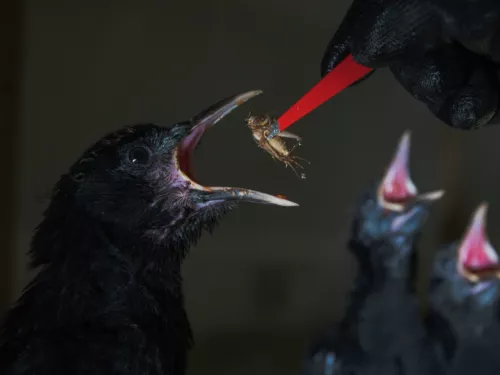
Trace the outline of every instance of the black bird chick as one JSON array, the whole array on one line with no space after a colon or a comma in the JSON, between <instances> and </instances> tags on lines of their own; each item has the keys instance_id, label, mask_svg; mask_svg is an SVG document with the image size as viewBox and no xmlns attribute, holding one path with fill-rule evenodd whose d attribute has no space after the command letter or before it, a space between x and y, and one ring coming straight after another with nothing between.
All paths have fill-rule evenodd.
<instances>
[{"instance_id":1,"label":"black bird chick","mask_svg":"<svg viewBox=\"0 0 500 375\"><path fill-rule=\"evenodd\" d=\"M359 269L344 319L313 344L304 363L303 375L382 374L386 375L433 374L440 373L429 343L420 315L418 301L414 291L416 243L430 211L431 204L443 195L442 190L420 195L409 174L410 133L406 132L401 138L395 157L380 182L368 190L359 203L353 222L349 247L358 261Z\"/></svg>"},{"instance_id":2,"label":"black bird chick","mask_svg":"<svg viewBox=\"0 0 500 375\"><path fill-rule=\"evenodd\" d=\"M141 125L126 128L108 135L87 150L83 155L57 183L49 206L33 238L30 252L32 267L39 267L40 271L8 313L0 329L0 374L5 375L40 375L44 374L107 375L117 374L180 375L185 373L187 351L191 347L192 333L184 307L182 287L181 264L189 247L197 241L203 229L211 230L221 216L241 201L288 206L297 206L293 202L274 196L246 189L202 186L193 179L192 155L203 133L231 111L261 92L251 91L219 102L191 120L168 127Z\"/></svg>"},{"instance_id":3,"label":"black bird chick","mask_svg":"<svg viewBox=\"0 0 500 375\"><path fill-rule=\"evenodd\" d=\"M500 358L497 353L500 343L500 261L486 234L486 226L487 204L481 204L472 217L469 227L461 240L440 249L435 258L429 291L430 314L429 319L433 334L442 347L446 359L450 375L471 374L491 375L500 373Z\"/></svg>"}]
</instances>

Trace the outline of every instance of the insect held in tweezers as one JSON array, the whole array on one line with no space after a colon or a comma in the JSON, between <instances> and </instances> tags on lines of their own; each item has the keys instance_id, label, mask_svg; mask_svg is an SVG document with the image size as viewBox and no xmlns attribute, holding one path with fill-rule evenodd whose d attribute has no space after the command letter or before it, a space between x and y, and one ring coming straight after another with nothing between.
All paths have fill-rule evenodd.
<instances>
[{"instance_id":1,"label":"insect held in tweezers","mask_svg":"<svg viewBox=\"0 0 500 375\"><path fill-rule=\"evenodd\" d=\"M268 136L271 131L272 127L276 120L272 116L249 116L246 120L247 125L252 132L253 137L258 146L270 154L275 159L285 164L286 167L290 167L298 177L297 168L303 169L303 166L297 160L308 161L299 157L291 155L295 148L301 145L302 138L299 136L289 132L283 131L279 132L273 137L268 140ZM295 140L295 144L289 147L285 141L285 139ZM300 174L301 179L305 178L305 174Z\"/></svg>"}]
</instances>

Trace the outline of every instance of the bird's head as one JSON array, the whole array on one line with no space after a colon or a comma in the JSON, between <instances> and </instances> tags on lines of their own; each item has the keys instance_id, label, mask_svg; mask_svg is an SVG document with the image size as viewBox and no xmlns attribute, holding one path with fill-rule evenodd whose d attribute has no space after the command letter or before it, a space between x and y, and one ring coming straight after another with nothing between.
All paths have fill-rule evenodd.
<instances>
[{"instance_id":1,"label":"bird's head","mask_svg":"<svg viewBox=\"0 0 500 375\"><path fill-rule=\"evenodd\" d=\"M486 225L487 205L483 202L473 214L470 224L461 240L446 246L438 251L433 267L429 289L429 298L431 309L451 321L463 324L473 321L477 324L481 323L482 314L488 315L495 310L500 299L500 259L488 239L486 232Z\"/></svg>"},{"instance_id":2,"label":"bird's head","mask_svg":"<svg viewBox=\"0 0 500 375\"><path fill-rule=\"evenodd\" d=\"M410 139L410 132L405 132L401 138L394 157L380 182L368 190L361 199L353 223L351 238L353 243L364 249L375 249L385 244L390 245L386 248L399 252L393 256L399 257L408 253L426 221L429 215L431 205L443 195L444 191L437 191L419 195L417 189L410 176L409 169Z\"/></svg>"},{"instance_id":3,"label":"bird's head","mask_svg":"<svg viewBox=\"0 0 500 375\"><path fill-rule=\"evenodd\" d=\"M202 229L211 229L219 217L240 202L248 202L286 206L298 205L281 197L242 188L204 186L196 181L193 168L193 154L203 134L226 115L243 103L259 94L261 91L251 91L222 100L189 120L169 127L164 127L148 124L128 127L105 136L87 150L58 184L59 195L64 194L64 201L101 223L103 227L115 228L119 234L146 237L154 243L161 244L168 240L174 244L196 240Z\"/></svg>"}]
</instances>

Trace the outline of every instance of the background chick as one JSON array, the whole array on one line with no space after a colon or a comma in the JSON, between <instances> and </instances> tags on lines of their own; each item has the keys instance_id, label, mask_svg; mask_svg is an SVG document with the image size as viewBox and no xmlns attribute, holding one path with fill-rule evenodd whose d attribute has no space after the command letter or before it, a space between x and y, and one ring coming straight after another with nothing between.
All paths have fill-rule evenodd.
<instances>
[{"instance_id":1,"label":"background chick","mask_svg":"<svg viewBox=\"0 0 500 375\"><path fill-rule=\"evenodd\" d=\"M486 234L486 223L487 205L482 203L477 209L472 217L468 228L460 241L456 241L441 248L436 255L429 285L429 329L435 340L439 343L444 357L447 361L448 373L454 375L475 373L489 375L500 373L500 359L497 354L500 343L500 279L500 263L497 255Z\"/></svg>"},{"instance_id":2,"label":"background chick","mask_svg":"<svg viewBox=\"0 0 500 375\"><path fill-rule=\"evenodd\" d=\"M355 256L359 266L356 279L345 316L339 324L331 328L312 345L304 362L303 375L363 374L440 374L441 370L422 321L418 301L414 291L416 264L416 243L430 212L431 203L442 196L441 191L420 195L410 177L408 169L410 145L409 133L405 133L401 139L395 156L381 181L370 188L360 200L357 212L353 220L349 249Z\"/></svg>"}]
</instances>

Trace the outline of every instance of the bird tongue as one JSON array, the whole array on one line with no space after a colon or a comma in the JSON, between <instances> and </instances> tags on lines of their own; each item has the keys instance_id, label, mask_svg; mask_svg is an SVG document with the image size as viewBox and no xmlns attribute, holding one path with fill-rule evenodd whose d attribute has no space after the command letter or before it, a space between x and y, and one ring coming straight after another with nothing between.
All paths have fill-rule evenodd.
<instances>
[{"instance_id":1,"label":"bird tongue","mask_svg":"<svg viewBox=\"0 0 500 375\"><path fill-rule=\"evenodd\" d=\"M403 134L400 140L398 147L391 163L389 166L381 184L379 188L379 197L383 204L402 204L414 198L417 194L417 189L410 176L409 169L410 135L408 131Z\"/></svg>"},{"instance_id":2,"label":"bird tongue","mask_svg":"<svg viewBox=\"0 0 500 375\"><path fill-rule=\"evenodd\" d=\"M487 205L482 203L476 211L472 219L468 229L458 249L458 254L459 268L467 272L474 273L480 273L494 269L498 269L500 266L498 256L489 241L486 234L486 221Z\"/></svg>"}]
</instances>

